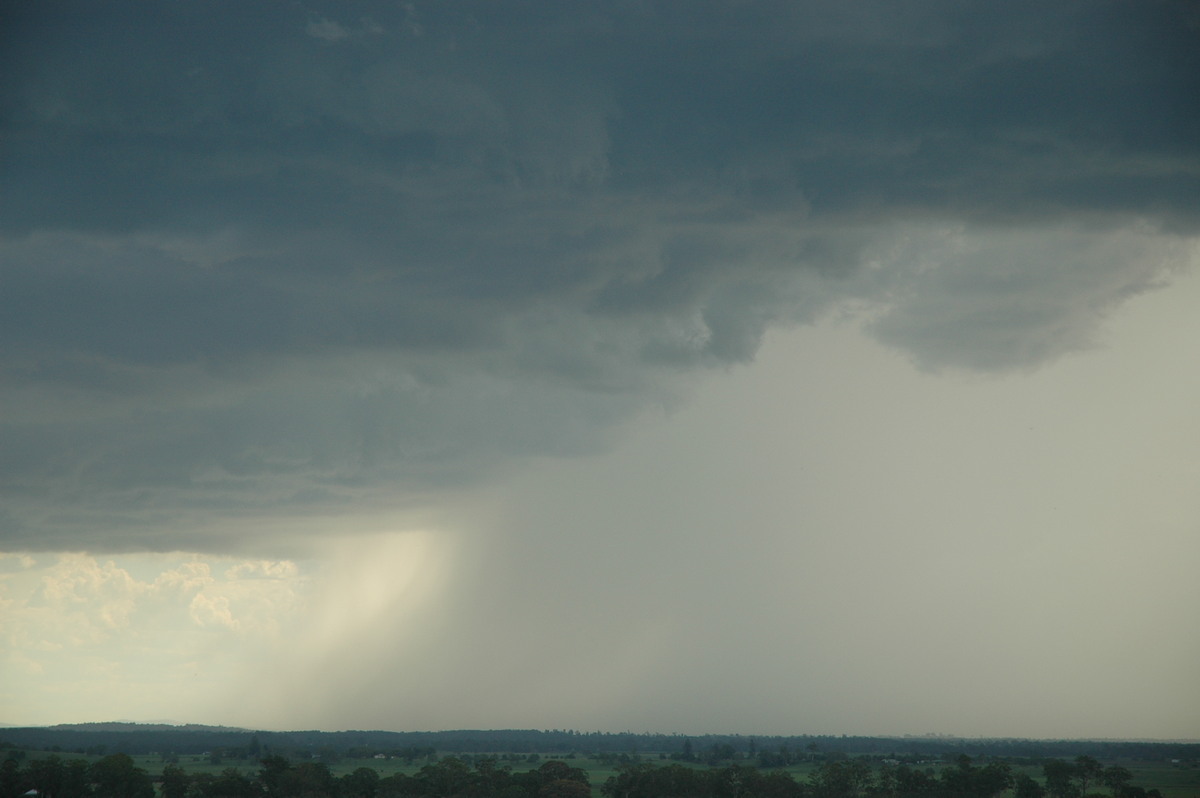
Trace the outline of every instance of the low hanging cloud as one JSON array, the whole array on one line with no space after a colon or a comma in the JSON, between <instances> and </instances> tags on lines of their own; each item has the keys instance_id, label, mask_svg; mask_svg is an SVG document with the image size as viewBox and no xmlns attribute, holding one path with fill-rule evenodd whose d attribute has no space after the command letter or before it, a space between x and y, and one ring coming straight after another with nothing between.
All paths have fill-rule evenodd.
<instances>
[{"instance_id":1,"label":"low hanging cloud","mask_svg":"<svg viewBox=\"0 0 1200 798\"><path fill-rule=\"evenodd\" d=\"M0 497L0 544L8 550L240 550L284 544L299 528L248 537L246 524L381 503L422 504L527 457L587 455L640 409L684 395L690 373L750 361L770 326L805 324L837 312L865 312L869 330L926 369L1027 370L1092 344L1107 312L1192 263L1200 224L1200 25L1189 3L1070 5L895 3L392 4L272 6L85 4L17 10L3 35L5 171L0 198ZM205 618L226 617L214 600Z\"/></svg>"},{"instance_id":2,"label":"low hanging cloud","mask_svg":"<svg viewBox=\"0 0 1200 798\"><path fill-rule=\"evenodd\" d=\"M1101 322L1126 300L1141 293L1166 286L1172 275L1197 264L1196 239L1172 239L1138 226L1107 231L1056 226L1017 231L953 229L911 232L907 241L874 268L879 278L890 284L868 328L880 339L908 351L918 364L931 369L956 368L986 371L1035 368L1063 355L1088 350L1099 344Z\"/></svg>"}]
</instances>

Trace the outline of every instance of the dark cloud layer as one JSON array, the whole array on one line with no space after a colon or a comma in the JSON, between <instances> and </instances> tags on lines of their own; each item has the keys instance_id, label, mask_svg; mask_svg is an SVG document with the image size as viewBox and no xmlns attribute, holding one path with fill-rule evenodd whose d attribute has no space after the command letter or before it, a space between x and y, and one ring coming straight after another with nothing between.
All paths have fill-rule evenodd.
<instances>
[{"instance_id":1,"label":"dark cloud layer","mask_svg":"<svg viewBox=\"0 0 1200 798\"><path fill-rule=\"evenodd\" d=\"M0 487L8 510L0 525L6 548L227 548L225 540L161 535L249 512L335 508L377 495L405 496L464 483L514 457L589 452L614 423L671 392L688 370L750 360L769 325L803 323L852 301L873 307L873 332L929 368L1024 369L1087 345L1100 318L1125 298L1159 283L1180 239L1200 227L1200 17L1188 2L1006 3L488 3L34 4L10 11L3 38L3 169L0 196Z\"/></svg>"}]
</instances>

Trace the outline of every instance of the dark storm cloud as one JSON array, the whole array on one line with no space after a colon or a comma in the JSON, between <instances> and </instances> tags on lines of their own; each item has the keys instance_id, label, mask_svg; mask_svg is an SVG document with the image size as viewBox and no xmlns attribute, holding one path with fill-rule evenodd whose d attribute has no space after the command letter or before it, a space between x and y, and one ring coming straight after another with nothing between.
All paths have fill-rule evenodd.
<instances>
[{"instance_id":1,"label":"dark storm cloud","mask_svg":"<svg viewBox=\"0 0 1200 798\"><path fill-rule=\"evenodd\" d=\"M151 530L226 513L349 504L384 483L400 494L460 483L512 456L580 452L687 369L750 360L769 324L807 322L847 299L877 304L876 333L930 367L1027 368L1085 344L1102 313L1161 278L1157 236L1196 232L1200 202L1200 24L1188 3L1099 3L1052 7L1031 3L495 3L37 4L14 11L5 27L0 302L4 415L0 428L0 484L11 501L3 526L10 546L171 548ZM136 530L120 545L103 536L115 527ZM1095 240L1088 230L1140 230Z\"/></svg>"}]
</instances>

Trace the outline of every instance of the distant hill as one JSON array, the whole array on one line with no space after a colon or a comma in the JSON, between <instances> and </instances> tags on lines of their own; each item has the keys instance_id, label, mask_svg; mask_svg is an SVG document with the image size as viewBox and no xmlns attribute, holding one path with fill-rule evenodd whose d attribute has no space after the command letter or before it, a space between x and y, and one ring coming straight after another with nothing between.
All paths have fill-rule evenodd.
<instances>
[{"instance_id":1,"label":"distant hill","mask_svg":"<svg viewBox=\"0 0 1200 798\"><path fill-rule=\"evenodd\" d=\"M59 724L42 728L57 730L91 732L145 732L149 731L160 732L250 732L251 730L238 727L212 726L197 724L178 724L167 722L141 723L130 721L114 721L110 722L80 723L76 724Z\"/></svg>"},{"instance_id":2,"label":"distant hill","mask_svg":"<svg viewBox=\"0 0 1200 798\"><path fill-rule=\"evenodd\" d=\"M187 754L216 753L231 760L253 760L269 752L290 757L323 756L369 756L375 753L406 755L488 753L539 754L545 756L604 754L654 755L681 752L687 744L697 754L719 747L753 759L754 753L786 749L819 759L844 754L871 754L881 756L917 756L923 759L948 759L960 754L1014 758L1071 758L1085 754L1105 761L1120 758L1153 761L1174 759L1200 761L1200 742L994 739L939 737L858 737L823 735L779 736L650 734L589 732L570 730L466 730L431 732L358 731L267 731L218 726L111 722L0 729L0 748L102 754Z\"/></svg>"}]
</instances>

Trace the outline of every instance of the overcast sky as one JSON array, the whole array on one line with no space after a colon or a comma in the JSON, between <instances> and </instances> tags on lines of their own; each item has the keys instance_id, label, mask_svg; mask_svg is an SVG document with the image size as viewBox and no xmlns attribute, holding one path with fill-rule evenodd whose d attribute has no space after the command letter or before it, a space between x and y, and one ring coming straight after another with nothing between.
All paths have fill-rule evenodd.
<instances>
[{"instance_id":1,"label":"overcast sky","mask_svg":"<svg viewBox=\"0 0 1200 798\"><path fill-rule=\"evenodd\" d=\"M37 3L7 10L0 46L0 723L165 719L264 728L567 728L618 731L1200 738L1200 367L1200 14L1190 2L504 2Z\"/></svg>"}]
</instances>

